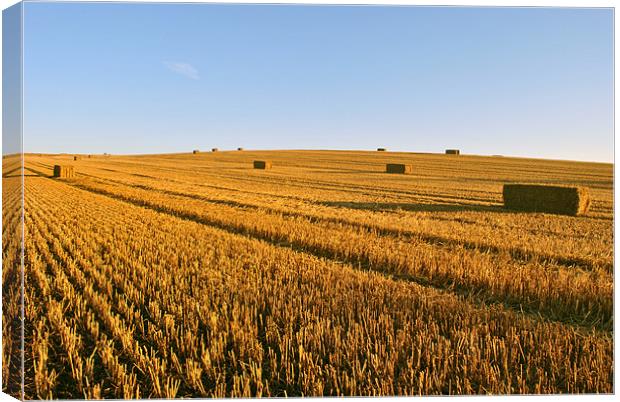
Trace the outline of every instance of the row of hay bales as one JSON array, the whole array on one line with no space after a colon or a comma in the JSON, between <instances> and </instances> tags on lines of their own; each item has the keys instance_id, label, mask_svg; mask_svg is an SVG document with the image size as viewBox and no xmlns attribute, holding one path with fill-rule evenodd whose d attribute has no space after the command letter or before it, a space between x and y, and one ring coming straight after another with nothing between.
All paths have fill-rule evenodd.
<instances>
[{"instance_id":1,"label":"row of hay bales","mask_svg":"<svg viewBox=\"0 0 620 402\"><path fill-rule=\"evenodd\" d=\"M89 158L89 159L94 157L94 155L90 154L77 154L75 155L63 153L59 154L54 154L34 153L28 153L24 155L41 157L46 156L55 157L59 156L64 157L68 156L73 158L74 161L80 160L83 158ZM109 156L112 154L107 153L103 153L102 156Z\"/></svg>"},{"instance_id":2,"label":"row of hay bales","mask_svg":"<svg viewBox=\"0 0 620 402\"><path fill-rule=\"evenodd\" d=\"M64 165L54 165L54 170L53 177L62 178L75 178L74 170L74 166ZM253 168L262 170L271 169L273 165L272 161L255 160L253 163ZM78 157L74 157L74 160L78 160Z\"/></svg>"},{"instance_id":3,"label":"row of hay bales","mask_svg":"<svg viewBox=\"0 0 620 402\"><path fill-rule=\"evenodd\" d=\"M455 155L459 155L460 154L460 150L456 149L445 149L445 154ZM377 148L378 153L379 152L387 152L387 148ZM220 150L217 148L213 148L212 147L211 152L217 152ZM200 150L196 149L194 151L193 149L193 154L197 154L200 153ZM237 151L243 151L244 149L245 148L239 147L238 146Z\"/></svg>"},{"instance_id":4,"label":"row of hay bales","mask_svg":"<svg viewBox=\"0 0 620 402\"><path fill-rule=\"evenodd\" d=\"M581 215L588 212L591 202L588 188L577 187L525 184L505 184L503 187L503 196L505 208L515 210L530 212L544 212L571 215ZM386 166L386 173L397 174L409 174L413 173L413 165L407 164L388 163ZM253 165L254 169L271 169L273 165L271 161L253 161ZM454 149L446 150L446 154L459 155L461 151ZM379 148L380 151L385 149Z\"/></svg>"},{"instance_id":5,"label":"row of hay bales","mask_svg":"<svg viewBox=\"0 0 620 402\"><path fill-rule=\"evenodd\" d=\"M581 215L587 213L591 204L589 192L587 188L580 187L558 186L534 184L504 184L503 191L504 208L527 212L541 212L571 215ZM386 173L397 174L409 174L413 172L413 165L405 164L387 163L386 168ZM61 178L74 178L75 174L73 166L54 165L54 177ZM267 170L273 167L272 161L266 160L253 160L253 169ZM73 160L78 160L77 155Z\"/></svg>"},{"instance_id":6,"label":"row of hay bales","mask_svg":"<svg viewBox=\"0 0 620 402\"><path fill-rule=\"evenodd\" d=\"M458 149L446 149L445 152L445 154L450 155L460 155L460 150ZM387 148L377 148L377 151L380 152L386 152L387 150Z\"/></svg>"},{"instance_id":7,"label":"row of hay bales","mask_svg":"<svg viewBox=\"0 0 620 402\"><path fill-rule=\"evenodd\" d=\"M199 149L195 149L191 152L194 154L199 154L200 152L200 150ZM219 150L219 148L213 148L212 147L211 152L218 152ZM241 147L239 147L238 146L237 151L242 151L245 149Z\"/></svg>"},{"instance_id":8,"label":"row of hay bales","mask_svg":"<svg viewBox=\"0 0 620 402\"><path fill-rule=\"evenodd\" d=\"M534 184L505 184L503 187L503 198L505 208L527 212L543 212L570 215L581 215L588 212L591 202L589 192L587 188L581 187L557 186ZM409 174L413 172L413 166L410 164L400 164L390 163L386 165L386 173L397 174Z\"/></svg>"},{"instance_id":9,"label":"row of hay bales","mask_svg":"<svg viewBox=\"0 0 620 402\"><path fill-rule=\"evenodd\" d=\"M93 155L89 154L87 155L75 155L73 156L73 160L76 161L80 160L84 157L89 158L87 159L93 158ZM109 156L109 154L102 154L105 156Z\"/></svg>"}]
</instances>

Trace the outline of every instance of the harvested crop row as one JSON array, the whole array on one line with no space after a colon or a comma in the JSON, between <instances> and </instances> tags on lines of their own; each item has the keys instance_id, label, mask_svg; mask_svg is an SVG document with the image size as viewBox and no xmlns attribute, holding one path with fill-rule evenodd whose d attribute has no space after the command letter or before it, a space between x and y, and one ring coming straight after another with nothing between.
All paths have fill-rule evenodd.
<instances>
[{"instance_id":1,"label":"harvested crop row","mask_svg":"<svg viewBox=\"0 0 620 402\"><path fill-rule=\"evenodd\" d=\"M113 261L128 252L148 268L161 252L161 244L176 244L175 249L166 251L167 258L153 268L152 282L145 283L144 290L166 301L166 306L177 299L178 308L169 314L186 314L187 322L200 322L198 334L208 343L226 333L235 353L224 359L225 367L249 368L233 375L223 390L228 396L256 392L257 383L244 390L246 379L252 379L251 370L261 370L272 394L390 394L507 392L532 392L559 389L576 392L608 389L611 378L611 343L606 337L578 335L566 326L537 323L499 309L474 308L459 299L411 284L401 283L370 274L357 272L348 266L325 262L305 255L121 203L99 196L86 194L59 184L50 184L54 192L38 186L29 188L34 200L52 199L45 209L57 208L54 215L67 223L92 221L92 216L116 216L119 220L112 238L117 246L104 252ZM147 243L133 243L133 250L122 249L128 238L150 238L139 234L153 233L158 227L157 238ZM202 262L193 281L175 279L179 272L193 272L192 261ZM245 351L255 338L263 352L263 359L258 361ZM84 209L67 208L61 200L79 200ZM130 277L130 268L118 263L118 268ZM183 298L193 286L195 298ZM524 372L512 370L520 361ZM132 226L128 230L122 225L127 218ZM576 350L589 351L585 356ZM205 308L196 312L196 305Z\"/></svg>"},{"instance_id":2,"label":"harvested crop row","mask_svg":"<svg viewBox=\"0 0 620 402\"><path fill-rule=\"evenodd\" d=\"M133 307L146 305L151 313L153 304L144 300L143 294L144 290L133 287L127 276L120 273L95 253L101 247L107 247L105 240L93 242L84 231L72 232L72 228L59 219L48 219L47 227L53 237L69 233L73 236L63 238L59 249L56 245L57 253L62 254L64 260L71 261L72 283L78 288L86 289L88 294L94 294L98 305L94 307L101 317L110 317L103 320L104 327L117 334L123 348L131 360L135 361L141 373L147 372L152 376L148 380L153 387L142 387L141 391L148 396L169 398L177 393L180 383L179 378L186 374L185 369L180 369L175 365L167 369L176 374L176 378L164 376L166 362L157 357L153 357L151 352L154 347L158 355L167 360L171 351L170 344L166 338L162 338L157 326L163 317L139 319L141 312ZM165 385L170 382L178 384L173 390ZM134 343L124 328L131 328ZM101 289L99 295L92 289ZM151 272L141 265L143 271ZM54 209L50 204L46 210ZM98 247L90 247L96 243ZM98 225L105 222L97 221ZM46 219L41 214L40 219ZM203 391L202 396L207 396Z\"/></svg>"},{"instance_id":3,"label":"harvested crop row","mask_svg":"<svg viewBox=\"0 0 620 402\"><path fill-rule=\"evenodd\" d=\"M440 158L399 158L404 163L414 163L416 170L416 180L391 180L378 174L386 162L390 162L394 157L384 158L369 165L367 159L371 155L359 155L357 160L349 156L330 155L327 159L308 153L309 157L299 157L302 163L294 163L290 158L299 154L288 152L281 155L277 153L264 153L271 158L278 158L281 171L272 173L266 178L248 173L241 176L239 169L248 163L234 156L226 159L195 161L179 158L150 157L137 159L125 158L117 160L114 165L130 171L142 171L147 174L156 172L159 177L169 177L176 175L198 178L208 177L210 181L219 175L227 181L256 180L267 183L277 181L289 186L294 183L301 185L302 189L308 185L326 185L338 190L349 188L359 193L365 190L391 192L397 189L402 195L411 190L411 184L415 184L417 190L428 187L445 195L475 190L484 195L491 188L496 195L494 199L499 200L497 188L504 182L514 182L529 180L533 177L545 182L581 185L610 190L611 172L606 166L584 164L544 163L547 161L536 161L540 167L532 168L532 160L525 164L511 160L476 159L464 164L461 158L456 166L454 159L448 163ZM446 179L452 182L450 187L445 187ZM386 186L385 180L389 180L390 185ZM364 166L355 168L362 162ZM226 168L218 169L222 164Z\"/></svg>"},{"instance_id":4,"label":"harvested crop row","mask_svg":"<svg viewBox=\"0 0 620 402\"><path fill-rule=\"evenodd\" d=\"M21 253L21 190L19 178L3 178L2 195L3 226L2 231L2 318L2 337L3 341L2 350L2 391L16 398L21 398L22 394L21 379L20 373L22 364L21 343L22 324L21 315L21 269L20 265ZM3 168L6 168L5 160L3 160Z\"/></svg>"},{"instance_id":5,"label":"harvested crop row","mask_svg":"<svg viewBox=\"0 0 620 402\"><path fill-rule=\"evenodd\" d=\"M494 252L504 250L521 260L556 261L561 264L608 271L612 269L613 254L611 230L609 223L597 223L571 220L565 217L505 213L501 215L501 219L489 219L488 213L483 211L465 214L452 215L441 220L437 213L412 214L406 213L385 213L360 210L355 204L339 203L329 206L300 201L290 201L259 195L243 197L234 192L228 194L220 189L216 191L199 187L135 179L131 180L105 179L111 183L185 197L210 203L225 204L242 208L253 208L284 215L292 215L330 222L340 223L386 234L412 236L434 243L455 244L470 248Z\"/></svg>"},{"instance_id":6,"label":"harvested crop row","mask_svg":"<svg viewBox=\"0 0 620 402\"><path fill-rule=\"evenodd\" d=\"M279 203L283 200L293 203L300 201L310 203L318 201L305 186L299 189L307 196L303 197L292 197L286 196L286 191L282 188L288 181L282 183L272 179L273 191L265 192L258 188L248 189L246 185L244 188L230 187L230 181L225 182L220 180L221 185L209 175L196 177L196 173L184 174L179 170L174 171L174 174L162 174L157 177L146 174L138 174L133 171L126 173L116 171L108 173L104 170L98 169L86 169L89 174L109 180L121 180L130 184L160 187L167 189L190 192L216 192L243 199L253 199ZM395 210L424 212L425 207L431 208L433 215L440 213L447 216L455 213L462 214L468 207L464 205L460 206L464 211L459 211L459 207L455 202L464 198L464 193L456 196L452 192L452 197L443 200L444 205L440 205L436 208L428 202L437 202L441 200L436 198L425 200L407 200L403 193L399 195L399 202L390 204L389 201L376 198L358 202L341 197L330 204L324 201L318 205L341 206L350 209L357 209L361 212L372 212L376 210L387 212ZM521 215L507 213L501 215L501 221L517 221L522 219ZM481 209L471 216L477 220L486 217L490 218L494 215L485 214L488 210ZM566 225L564 220L551 220L558 223L558 229L562 227L571 229L572 225ZM496 199L501 202L501 184L494 189ZM584 228L590 220L573 222ZM492 206L492 212L496 212L497 206ZM529 221L536 222L535 218ZM448 210L452 206L452 211Z\"/></svg>"},{"instance_id":7,"label":"harvested crop row","mask_svg":"<svg viewBox=\"0 0 620 402\"><path fill-rule=\"evenodd\" d=\"M83 188L132 203L240 233L275 242L284 242L298 249L333 258L361 264L368 268L444 288L453 288L466 294L474 294L488 301L499 301L518 306L523 309L539 312L551 319L590 325L607 329L611 326L613 303L611 279L596 272L583 272L562 268L550 270L538 264L532 263L525 266L512 263L510 255L501 261L469 250L455 248L448 251L413 239L405 242L370 234L366 231L347 228L337 224L317 224L300 217L284 217L279 215L237 209L224 205L210 205L208 209L203 202L167 195L154 196L152 192L139 189L117 188L99 184Z\"/></svg>"},{"instance_id":8,"label":"harvested crop row","mask_svg":"<svg viewBox=\"0 0 620 402\"><path fill-rule=\"evenodd\" d=\"M391 161L416 164L421 175L430 179L448 177L458 180L465 178L476 187L492 178L505 176L516 179L520 179L534 176L544 181L551 180L572 181L602 181L612 176L607 165L595 164L578 164L553 161L477 158L467 157L456 160L439 157L399 154L377 157L371 153L341 154L334 152L327 153L313 152L298 153L290 152L271 152L255 153L242 159L235 155L231 155L197 161L188 159L182 155L176 156L154 156L134 158L123 158L116 161L120 164L152 165L147 168L173 167L190 170L199 167L206 170L215 166L224 164L231 167L240 167L249 160L262 157L277 161L279 166L286 167L289 172L295 175L304 174L304 169L311 168L333 172L340 169L344 171L381 171L381 166ZM365 180L364 176L351 178L336 176L332 179L354 180L361 183ZM179 166L179 161L183 161L183 166Z\"/></svg>"},{"instance_id":9,"label":"harvested crop row","mask_svg":"<svg viewBox=\"0 0 620 402\"><path fill-rule=\"evenodd\" d=\"M28 225L33 244L27 251L32 257L26 267L33 281L27 283L27 287L33 291L35 286L44 296L44 302L47 307L42 317L32 316L31 321L35 327L32 336L32 350L48 350L50 355L42 352L34 353L32 366L41 367L43 371L34 370L34 386L32 397L47 398L85 398L102 397L131 398L139 395L127 388L127 382L122 379L131 377L118 361L119 353L105 335L99 332L100 319L105 319L103 315L95 315L85 296L92 294L92 285L77 287L83 291L79 293L63 270L75 273L75 262L62 257L58 244L58 238L50 236L45 230L45 226L33 225L32 220L28 218ZM66 315L70 323L60 324L59 310L73 312ZM76 353L76 348L80 349L87 346L89 351ZM111 373L112 379L102 375L102 373ZM37 271L45 272L42 276ZM109 356L116 356L111 361ZM43 340L43 344L36 342ZM34 299L29 303L35 303Z\"/></svg>"},{"instance_id":10,"label":"harvested crop row","mask_svg":"<svg viewBox=\"0 0 620 402\"><path fill-rule=\"evenodd\" d=\"M480 212L463 214L445 213L443 219L436 213L413 213L409 214L379 213L352 210L344 203L345 210L300 202L283 202L263 197L256 199L235 196L233 192L228 197L221 192L205 191L195 186L193 194L191 188L185 188L184 192L173 190L166 190L172 185L158 186L134 183L131 181L107 179L113 183L139 187L143 189L181 195L208 202L225 203L241 207L258 208L316 219L339 222L385 233L418 237L436 244L457 244L487 252L496 252L504 250L519 260L555 261L559 264L594 269L599 267L610 272L612 265L612 237L609 222L588 220L571 220L563 217L515 214L502 214L502 220L492 220L488 213ZM517 218L523 222L517 226L510 222ZM413 225L417 228L414 232L409 228ZM562 230L571 227L570 231ZM206 198L201 194L209 194Z\"/></svg>"},{"instance_id":11,"label":"harvested crop row","mask_svg":"<svg viewBox=\"0 0 620 402\"><path fill-rule=\"evenodd\" d=\"M429 187L417 179L407 184L406 188L396 191L392 182L387 188L383 179L377 179L375 183L361 187L350 183L325 181L330 184L329 190L317 190L317 185L323 182L316 173L302 180L290 176L291 172L285 171L278 175L271 174L266 177L257 176L239 169L227 173L221 169L215 169L198 166L172 166L164 168L144 161L144 166L124 161L115 161L114 165L115 169L110 169L111 165L94 165L87 167L86 172L110 179L124 176L123 170L127 170L127 177L131 179L148 179L163 183L185 183L196 188L211 187L216 190L235 191L237 195L247 193L252 196L261 193L269 194L273 197L308 200L335 199L339 203L344 203L368 209L395 208L400 208L417 210L442 211L442 205L434 209L432 203L442 203L452 211L466 210L483 210L499 206L501 202L501 181L494 185L487 185L485 192L476 195L470 194L471 186L463 189L445 185L445 181L441 181L439 186ZM611 199L607 201L610 191L602 192L593 190L594 199L593 215L606 215L601 211L606 210L608 216L611 211ZM346 177L355 177L350 174Z\"/></svg>"}]
</instances>

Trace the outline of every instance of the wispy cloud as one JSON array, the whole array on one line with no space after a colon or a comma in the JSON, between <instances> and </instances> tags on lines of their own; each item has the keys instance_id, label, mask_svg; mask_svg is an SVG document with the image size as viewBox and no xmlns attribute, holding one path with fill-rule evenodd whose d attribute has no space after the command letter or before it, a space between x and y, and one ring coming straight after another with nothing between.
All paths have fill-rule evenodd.
<instances>
[{"instance_id":1,"label":"wispy cloud","mask_svg":"<svg viewBox=\"0 0 620 402\"><path fill-rule=\"evenodd\" d=\"M170 62L166 61L163 63L165 67L174 72L182 75L188 78L196 80L200 79L200 77L197 69L188 63L180 62Z\"/></svg>"}]
</instances>

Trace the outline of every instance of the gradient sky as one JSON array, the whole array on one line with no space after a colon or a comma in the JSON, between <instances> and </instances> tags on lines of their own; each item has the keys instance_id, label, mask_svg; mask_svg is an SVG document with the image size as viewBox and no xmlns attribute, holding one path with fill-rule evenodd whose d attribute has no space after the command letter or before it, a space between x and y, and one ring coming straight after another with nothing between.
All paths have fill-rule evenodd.
<instances>
[{"instance_id":1,"label":"gradient sky","mask_svg":"<svg viewBox=\"0 0 620 402\"><path fill-rule=\"evenodd\" d=\"M456 8L422 7L167 4L113 4L25 3L24 20L24 152L135 153L185 152L195 148L302 149L374 149L380 146L402 151L441 152L446 148L460 148L463 153L524 156L613 162L613 11L609 9L519 8Z\"/></svg>"}]
</instances>

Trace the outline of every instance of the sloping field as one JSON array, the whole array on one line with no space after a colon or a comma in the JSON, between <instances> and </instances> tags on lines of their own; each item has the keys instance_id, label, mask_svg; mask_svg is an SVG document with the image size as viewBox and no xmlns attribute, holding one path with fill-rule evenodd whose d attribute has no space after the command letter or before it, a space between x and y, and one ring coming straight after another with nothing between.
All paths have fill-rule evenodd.
<instances>
[{"instance_id":1,"label":"sloping field","mask_svg":"<svg viewBox=\"0 0 620 402\"><path fill-rule=\"evenodd\" d=\"M511 158L341 151L223 151L212 153L135 156L95 156L74 161L72 155L27 155L25 165L25 314L26 398L110 398L215 396L391 395L613 392L613 165ZM587 186L594 201L589 214L579 217L507 211L502 208L502 184L521 182ZM20 219L12 206L19 201L19 187L4 185L3 256L8 259L16 242L7 241ZM14 333L17 297L5 301L3 334ZM55 164L75 166L75 179L51 179ZM413 173L406 175L385 174L385 163L413 164ZM3 346L4 362L19 361L18 348ZM273 161L271 170L253 170L253 159ZM12 372L7 364L3 367L5 379Z\"/></svg>"}]
</instances>

